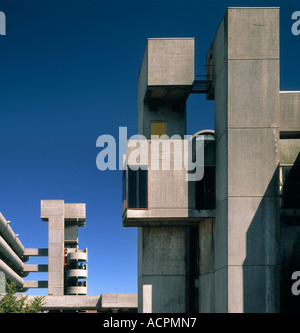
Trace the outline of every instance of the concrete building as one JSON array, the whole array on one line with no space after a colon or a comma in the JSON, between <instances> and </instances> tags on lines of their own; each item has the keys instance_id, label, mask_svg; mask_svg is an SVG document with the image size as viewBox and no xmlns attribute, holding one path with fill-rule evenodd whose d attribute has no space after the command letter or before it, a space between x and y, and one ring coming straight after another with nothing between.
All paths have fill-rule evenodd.
<instances>
[{"instance_id":1,"label":"concrete building","mask_svg":"<svg viewBox=\"0 0 300 333\"><path fill-rule=\"evenodd\" d=\"M299 245L300 191L300 92L284 92L279 90L279 8L228 8L207 53L206 64L206 77L202 80L195 79L194 38L148 39L138 78L138 132L145 139L137 142L129 141L123 174L123 226L138 227L138 312L286 312L295 311L295 300L291 292L293 272L299 270L297 263L300 259ZM204 93L215 105L215 130L205 130L197 133L189 140L183 137L186 133L186 101L190 93ZM200 180L185 179L192 171L175 166L179 158L182 162L182 146L190 145L195 148L197 141L202 142L204 177ZM165 134L172 139L167 141L174 146L170 156L165 154L164 146L167 138L157 137ZM169 169L162 167L171 161Z\"/></svg>"},{"instance_id":2,"label":"concrete building","mask_svg":"<svg viewBox=\"0 0 300 333\"><path fill-rule=\"evenodd\" d=\"M0 213L0 295L5 294L5 281L11 281L16 283L19 292L24 292L31 288L48 288L48 296L45 297L42 311L73 311L116 312L135 312L137 307L137 294L114 294L88 295L87 283L88 273L87 265L88 255L87 249L80 250L78 244L78 227L84 227L86 216L86 204L72 204L66 203L62 200L41 200L41 218L48 223L48 248L25 248L10 226L10 222ZM23 280L31 272L48 272L48 281ZM44 256L48 257L48 264L25 264L31 256L39 257ZM29 301L34 297L28 296Z\"/></svg>"}]
</instances>

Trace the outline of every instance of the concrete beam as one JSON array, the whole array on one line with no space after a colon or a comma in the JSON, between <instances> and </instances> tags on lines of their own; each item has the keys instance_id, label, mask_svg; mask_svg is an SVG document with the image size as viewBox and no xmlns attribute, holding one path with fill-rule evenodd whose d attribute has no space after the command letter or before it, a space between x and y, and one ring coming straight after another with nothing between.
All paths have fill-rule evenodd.
<instances>
[{"instance_id":1,"label":"concrete beam","mask_svg":"<svg viewBox=\"0 0 300 333\"><path fill-rule=\"evenodd\" d=\"M24 281L24 288L48 288L48 281Z\"/></svg>"},{"instance_id":2,"label":"concrete beam","mask_svg":"<svg viewBox=\"0 0 300 333\"><path fill-rule=\"evenodd\" d=\"M47 257L48 255L48 249L46 248L25 248L24 255L25 256L43 256Z\"/></svg>"},{"instance_id":3,"label":"concrete beam","mask_svg":"<svg viewBox=\"0 0 300 333\"><path fill-rule=\"evenodd\" d=\"M71 295L57 296L45 296L43 305L41 310L93 310L98 309L98 310L121 309L137 309L137 294L118 294L120 293L114 294L106 293L108 294L96 295L91 295L83 296L85 295L75 296ZM37 296L29 295L27 299L30 302ZM18 295L19 298L23 295Z\"/></svg>"},{"instance_id":4,"label":"concrete beam","mask_svg":"<svg viewBox=\"0 0 300 333\"><path fill-rule=\"evenodd\" d=\"M46 264L28 264L24 265L24 272L48 272L48 265Z\"/></svg>"},{"instance_id":5,"label":"concrete beam","mask_svg":"<svg viewBox=\"0 0 300 333\"><path fill-rule=\"evenodd\" d=\"M105 293L100 295L100 305L101 309L118 308L137 308L137 294L133 293Z\"/></svg>"}]
</instances>

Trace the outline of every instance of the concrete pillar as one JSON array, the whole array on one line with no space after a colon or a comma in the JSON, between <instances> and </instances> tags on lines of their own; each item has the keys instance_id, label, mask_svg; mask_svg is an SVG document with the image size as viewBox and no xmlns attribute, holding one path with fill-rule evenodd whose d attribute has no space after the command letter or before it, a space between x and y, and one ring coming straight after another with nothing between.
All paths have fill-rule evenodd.
<instances>
[{"instance_id":1,"label":"concrete pillar","mask_svg":"<svg viewBox=\"0 0 300 333\"><path fill-rule=\"evenodd\" d=\"M151 126L156 122L164 122L165 134L169 136L178 135L183 139L186 132L186 100L194 80L194 38L167 38L165 39L148 39L138 79L138 133L144 135L147 139L151 139ZM149 226L138 229L138 312L176 312L181 313L186 311L186 266L185 262L186 240L185 227L170 226L166 221L162 227ZM174 210L174 200L178 188L172 186L172 178L165 189L171 197L170 193L174 193L173 199L164 204L159 199L158 190L152 185L156 183L152 178L148 182L149 201L152 206L148 208L151 213L151 207L161 208L161 218L163 222L167 210ZM165 177L169 173L160 170L153 174L156 180L160 177Z\"/></svg>"},{"instance_id":2,"label":"concrete pillar","mask_svg":"<svg viewBox=\"0 0 300 333\"><path fill-rule=\"evenodd\" d=\"M214 84L216 145L216 212L215 235L215 312L277 312L279 308L278 285L278 224L279 218L277 202L277 171L279 160L278 152L279 130L279 8L229 8L226 13L215 37L210 52L213 64Z\"/></svg>"},{"instance_id":3,"label":"concrete pillar","mask_svg":"<svg viewBox=\"0 0 300 333\"><path fill-rule=\"evenodd\" d=\"M147 227L139 228L138 233L138 309L139 312L167 313L173 312L182 313L186 312L186 279L185 256L185 227L170 227L165 226L161 227Z\"/></svg>"},{"instance_id":4,"label":"concrete pillar","mask_svg":"<svg viewBox=\"0 0 300 333\"><path fill-rule=\"evenodd\" d=\"M64 200L41 200L41 215L42 219L48 221L48 281L48 294L55 296L60 296L64 295Z\"/></svg>"}]
</instances>

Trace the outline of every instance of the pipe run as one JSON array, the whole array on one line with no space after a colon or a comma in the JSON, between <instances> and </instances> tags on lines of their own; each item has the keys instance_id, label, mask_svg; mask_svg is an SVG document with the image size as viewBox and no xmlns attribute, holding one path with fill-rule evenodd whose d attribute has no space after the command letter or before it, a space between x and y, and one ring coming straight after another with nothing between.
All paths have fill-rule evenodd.
<instances>
[{"instance_id":1,"label":"pipe run","mask_svg":"<svg viewBox=\"0 0 300 333\"><path fill-rule=\"evenodd\" d=\"M5 262L0 259L0 271L4 272L5 276L5 278L9 281L15 282L18 288L22 288L24 284L24 280L8 266Z\"/></svg>"},{"instance_id":2,"label":"pipe run","mask_svg":"<svg viewBox=\"0 0 300 333\"><path fill-rule=\"evenodd\" d=\"M0 234L4 239L7 243L21 259L22 255L23 257L24 250L25 250L23 245L18 238L4 217L0 211Z\"/></svg>"},{"instance_id":3,"label":"pipe run","mask_svg":"<svg viewBox=\"0 0 300 333\"><path fill-rule=\"evenodd\" d=\"M20 258L17 255L11 248L4 239L0 236L0 255L3 260L14 270L19 273L21 273L22 272L24 268L24 264Z\"/></svg>"}]
</instances>

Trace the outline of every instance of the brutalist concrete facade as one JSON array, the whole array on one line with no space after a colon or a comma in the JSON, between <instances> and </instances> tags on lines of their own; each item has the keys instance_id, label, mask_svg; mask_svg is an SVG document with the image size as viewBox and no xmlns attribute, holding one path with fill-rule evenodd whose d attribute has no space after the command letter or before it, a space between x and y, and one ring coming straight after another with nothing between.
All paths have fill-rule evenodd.
<instances>
[{"instance_id":1,"label":"brutalist concrete facade","mask_svg":"<svg viewBox=\"0 0 300 333\"><path fill-rule=\"evenodd\" d=\"M279 8L228 8L207 53L207 75L202 91L194 76L194 42L193 38L181 39L148 39L139 75L138 122L139 133L151 142L152 122L166 122L159 125L169 137L177 133L182 139L185 134L186 100L192 92L206 93L209 100L215 100L215 131L213 135L213 145L204 145L204 177L201 181L201 192L197 190L199 182L182 185L186 171L151 170L151 161L144 167L144 171L134 176L128 159L135 145L128 141L125 192L125 202L123 206L123 226L138 226L138 295L140 312L277 312L294 311L291 290L291 273L299 269L296 264L300 258L300 253L297 249L299 231L300 201L300 92L279 92ZM210 193L202 189L205 184L213 183L214 204L206 206L198 203ZM139 201L129 197L142 194L148 201L142 200L144 206L139 206ZM196 136L207 142L207 130ZM131 186L137 186L137 192L132 191ZM214 177L207 178L212 169ZM208 162L210 154L213 162Z\"/></svg>"},{"instance_id":2,"label":"brutalist concrete facade","mask_svg":"<svg viewBox=\"0 0 300 333\"><path fill-rule=\"evenodd\" d=\"M66 203L62 200L41 200L41 219L48 223L48 248L25 248L19 239L19 235L15 233L8 222L0 212L0 297L5 294L5 281L16 283L19 292L24 292L31 288L48 288L48 294L45 298L41 310L52 312L110 312L114 313L125 312L137 312L137 294L119 293L112 294L104 293L100 295L88 295L87 284L88 271L87 267L88 253L87 249L80 250L78 246L78 227L84 227L86 219L86 204L80 203ZM42 281L22 279L32 272L48 272L48 280ZM31 257L48 257L48 264L25 264ZM27 296L28 301L32 301L35 296ZM24 296L17 293L17 297Z\"/></svg>"}]
</instances>

